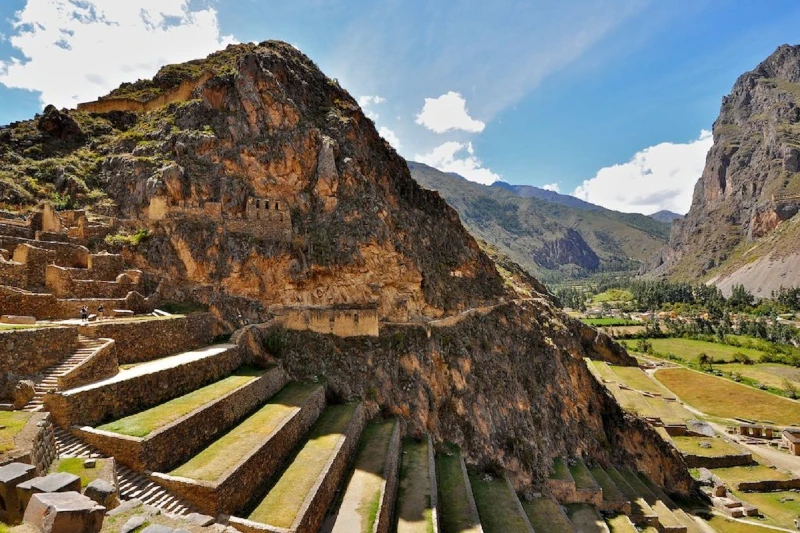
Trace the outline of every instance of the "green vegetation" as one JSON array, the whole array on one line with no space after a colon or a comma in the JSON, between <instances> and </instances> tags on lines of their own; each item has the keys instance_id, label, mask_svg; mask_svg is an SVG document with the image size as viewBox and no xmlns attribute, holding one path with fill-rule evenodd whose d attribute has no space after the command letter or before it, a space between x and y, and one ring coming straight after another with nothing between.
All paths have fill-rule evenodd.
<instances>
[{"instance_id":1,"label":"green vegetation","mask_svg":"<svg viewBox=\"0 0 800 533\"><path fill-rule=\"evenodd\" d=\"M599 304L604 302L613 303L621 303L633 301L633 294L628 289L610 288L598 294L595 294L591 299L592 304Z\"/></svg>"},{"instance_id":2,"label":"green vegetation","mask_svg":"<svg viewBox=\"0 0 800 533\"><path fill-rule=\"evenodd\" d=\"M791 386L800 387L800 369L777 364L751 364L751 365L731 363L719 368L719 369L729 374L735 378L737 375L744 379L748 379L753 382L777 389L787 389L787 380Z\"/></svg>"},{"instance_id":3,"label":"green vegetation","mask_svg":"<svg viewBox=\"0 0 800 533\"><path fill-rule=\"evenodd\" d=\"M509 486L503 477L492 477L476 471L470 470L469 477L483 529L487 533L504 533L527 532L526 520L520 514L517 502L517 496Z\"/></svg>"},{"instance_id":4,"label":"green vegetation","mask_svg":"<svg viewBox=\"0 0 800 533\"><path fill-rule=\"evenodd\" d=\"M800 406L797 402L783 398L717 377L682 368L660 370L654 375L658 380L686 403L709 415L725 418L745 417L787 426L800 424Z\"/></svg>"},{"instance_id":5,"label":"green vegetation","mask_svg":"<svg viewBox=\"0 0 800 533\"><path fill-rule=\"evenodd\" d=\"M676 448L683 453L705 457L712 457L745 453L729 442L719 437L697 437L679 436L671 438Z\"/></svg>"},{"instance_id":6,"label":"green vegetation","mask_svg":"<svg viewBox=\"0 0 800 533\"><path fill-rule=\"evenodd\" d=\"M419 441L407 437L403 442L399 480L400 480L397 499L398 531L405 533L434 533L434 528L431 501L431 482L429 478L429 453L427 440Z\"/></svg>"},{"instance_id":7,"label":"green vegetation","mask_svg":"<svg viewBox=\"0 0 800 533\"><path fill-rule=\"evenodd\" d=\"M574 464L568 467L578 489L594 488L598 485L592 476L589 470L581 460L577 460Z\"/></svg>"},{"instance_id":8,"label":"green vegetation","mask_svg":"<svg viewBox=\"0 0 800 533\"><path fill-rule=\"evenodd\" d=\"M242 368L232 375L212 384L142 412L99 426L97 429L137 437L145 437L157 429L162 428L197 409L218 399L264 374L265 370L250 368Z\"/></svg>"},{"instance_id":9,"label":"green vegetation","mask_svg":"<svg viewBox=\"0 0 800 533\"><path fill-rule=\"evenodd\" d=\"M535 498L531 501L523 501L522 504L528 518L535 531L544 531L550 533L574 533L574 528L559 505L555 500L545 497L539 498Z\"/></svg>"},{"instance_id":10,"label":"green vegetation","mask_svg":"<svg viewBox=\"0 0 800 533\"><path fill-rule=\"evenodd\" d=\"M626 498L606 472L602 467L596 466L591 469L591 474L603 490L603 496L604 500L617 502L618 501L624 501Z\"/></svg>"},{"instance_id":11,"label":"green vegetation","mask_svg":"<svg viewBox=\"0 0 800 533\"><path fill-rule=\"evenodd\" d=\"M641 391L657 394L664 394L670 392L654 380L639 367L633 367L613 366L609 367L621 382L634 389Z\"/></svg>"},{"instance_id":12,"label":"green vegetation","mask_svg":"<svg viewBox=\"0 0 800 533\"><path fill-rule=\"evenodd\" d=\"M787 491L782 491L763 493L743 493L738 491L734 491L735 495L745 501L757 507L761 513L767 516L766 524L773 525L790 529L794 527L793 520L800 515L800 496L797 492Z\"/></svg>"},{"instance_id":13,"label":"green vegetation","mask_svg":"<svg viewBox=\"0 0 800 533\"><path fill-rule=\"evenodd\" d=\"M14 439L18 433L22 430L32 415L31 413L18 411L0 411L0 426L4 426L0 431L0 453L6 452L14 449Z\"/></svg>"},{"instance_id":14,"label":"green vegetation","mask_svg":"<svg viewBox=\"0 0 800 533\"><path fill-rule=\"evenodd\" d=\"M733 520L722 516L714 515L705 522L715 529L714 530L727 533L774 533L773 529L761 527Z\"/></svg>"},{"instance_id":15,"label":"green vegetation","mask_svg":"<svg viewBox=\"0 0 800 533\"><path fill-rule=\"evenodd\" d=\"M561 457L554 459L553 468L553 473L550 475L551 479L556 479L566 481L573 481L571 474L567 465Z\"/></svg>"},{"instance_id":16,"label":"green vegetation","mask_svg":"<svg viewBox=\"0 0 800 533\"><path fill-rule=\"evenodd\" d=\"M287 419L295 414L318 387L316 384L289 384L259 410L218 440L170 473L175 476L208 481L216 481L238 462L243 457L259 445Z\"/></svg>"},{"instance_id":17,"label":"green vegetation","mask_svg":"<svg viewBox=\"0 0 800 533\"><path fill-rule=\"evenodd\" d=\"M638 533L638 531L627 516L622 514L606 519L606 523L608 526L611 533Z\"/></svg>"},{"instance_id":18,"label":"green vegetation","mask_svg":"<svg viewBox=\"0 0 800 533\"><path fill-rule=\"evenodd\" d=\"M439 503L441 515L440 524L443 533L467 533L477 526L476 519L473 515L469 501L468 488L465 484L465 480L461 466L460 449L455 444L445 444L435 457L436 465L437 483L439 494Z\"/></svg>"},{"instance_id":19,"label":"green vegetation","mask_svg":"<svg viewBox=\"0 0 800 533\"><path fill-rule=\"evenodd\" d=\"M328 407L311 430L307 441L291 462L278 481L263 500L249 516L251 520L284 528L291 528L303 503L330 459L341 439L345 438L344 434L357 408L357 404L348 404Z\"/></svg>"},{"instance_id":20,"label":"green vegetation","mask_svg":"<svg viewBox=\"0 0 800 533\"><path fill-rule=\"evenodd\" d=\"M593 506L581 503L573 503L565 506L567 514L569 518L575 526L577 531L589 533L603 533L605 530L605 523Z\"/></svg>"},{"instance_id":21,"label":"green vegetation","mask_svg":"<svg viewBox=\"0 0 800 533\"><path fill-rule=\"evenodd\" d=\"M755 361L759 361L764 354L760 351L748 348L735 347L722 344L682 338L656 338L650 339L653 349L653 353L665 357L671 354L681 360L698 364L701 355L705 354L710 358L712 363L735 360L738 354L743 354Z\"/></svg>"},{"instance_id":22,"label":"green vegetation","mask_svg":"<svg viewBox=\"0 0 800 533\"><path fill-rule=\"evenodd\" d=\"M56 472L63 472L72 474L80 477L83 489L90 483L99 477L103 469L103 464L102 460L97 460L95 468L84 468L85 458L64 458L59 460L51 467L51 471Z\"/></svg>"},{"instance_id":23,"label":"green vegetation","mask_svg":"<svg viewBox=\"0 0 800 533\"><path fill-rule=\"evenodd\" d=\"M358 485L353 488L360 497L359 506L357 510L362 519L362 526L361 533L371 533L376 522L382 495L381 487L384 480L384 471L389 447L396 424L395 419L368 424L363 433L355 461L354 473L347 488L349 492L354 485Z\"/></svg>"},{"instance_id":24,"label":"green vegetation","mask_svg":"<svg viewBox=\"0 0 800 533\"><path fill-rule=\"evenodd\" d=\"M607 317L609 318L586 318L580 319L585 323L592 326L601 327L618 327L625 326L642 325L642 323L638 321L628 319Z\"/></svg>"},{"instance_id":25,"label":"green vegetation","mask_svg":"<svg viewBox=\"0 0 800 533\"><path fill-rule=\"evenodd\" d=\"M776 469L761 465L755 465L751 466L744 466L714 469L713 473L725 482L734 486L741 482L753 482L771 480L788 480L792 477Z\"/></svg>"},{"instance_id":26,"label":"green vegetation","mask_svg":"<svg viewBox=\"0 0 800 533\"><path fill-rule=\"evenodd\" d=\"M116 246L114 245L122 246L135 247L148 240L150 236L150 231L146 228L141 228L132 234L128 233L121 233L105 236L105 243L111 246Z\"/></svg>"}]
</instances>

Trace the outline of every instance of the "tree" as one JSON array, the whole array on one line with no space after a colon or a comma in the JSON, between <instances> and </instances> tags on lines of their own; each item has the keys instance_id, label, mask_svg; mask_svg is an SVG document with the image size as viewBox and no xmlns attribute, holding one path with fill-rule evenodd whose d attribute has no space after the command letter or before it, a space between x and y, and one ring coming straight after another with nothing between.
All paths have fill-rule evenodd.
<instances>
[{"instance_id":1,"label":"tree","mask_svg":"<svg viewBox=\"0 0 800 533\"><path fill-rule=\"evenodd\" d=\"M711 371L709 370L713 370L712 360L707 354L703 352L698 355L698 362L701 369Z\"/></svg>"}]
</instances>

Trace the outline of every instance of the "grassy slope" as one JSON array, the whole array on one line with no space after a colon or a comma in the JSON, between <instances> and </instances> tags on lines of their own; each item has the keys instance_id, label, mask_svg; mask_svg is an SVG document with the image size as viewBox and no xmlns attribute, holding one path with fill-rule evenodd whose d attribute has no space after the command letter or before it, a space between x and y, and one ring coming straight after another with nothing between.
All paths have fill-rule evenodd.
<instances>
[{"instance_id":1,"label":"grassy slope","mask_svg":"<svg viewBox=\"0 0 800 533\"><path fill-rule=\"evenodd\" d=\"M563 236L568 228L576 229L600 259L603 266L619 265L621 259L626 259L626 269L634 269L639 261L646 261L665 244L668 236L668 226L641 215L627 215L599 208L590 210L559 205L533 198L522 198L502 188L484 186L454 177L423 165L412 164L412 176L425 187L437 190L458 211L464 224L473 235L487 242L538 277L545 279L564 279L565 274L543 269L532 260L532 254L541 248L543 243Z\"/></svg>"},{"instance_id":2,"label":"grassy slope","mask_svg":"<svg viewBox=\"0 0 800 533\"><path fill-rule=\"evenodd\" d=\"M138 437L144 437L153 431L167 425L198 408L217 399L250 382L258 376L263 375L264 371L258 370L243 369L228 377L217 382L155 407L101 426L97 429Z\"/></svg>"},{"instance_id":3,"label":"grassy slope","mask_svg":"<svg viewBox=\"0 0 800 533\"><path fill-rule=\"evenodd\" d=\"M290 384L282 390L258 411L183 465L172 471L172 475L202 480L215 481L242 458L257 446L288 417L293 416L318 386L310 384Z\"/></svg>"},{"instance_id":4,"label":"grassy slope","mask_svg":"<svg viewBox=\"0 0 800 533\"><path fill-rule=\"evenodd\" d=\"M671 437L671 439L678 450L684 453L706 457L712 457L737 454L743 453L743 451L737 448L732 444L719 437L712 438L702 437L679 437ZM707 443L711 447L703 447L700 443Z\"/></svg>"},{"instance_id":5,"label":"grassy slope","mask_svg":"<svg viewBox=\"0 0 800 533\"><path fill-rule=\"evenodd\" d=\"M800 403L786 399L720 378L682 368L675 368L656 371L655 377L685 402L709 415L726 418L745 417L787 426L800 424Z\"/></svg>"},{"instance_id":6,"label":"grassy slope","mask_svg":"<svg viewBox=\"0 0 800 533\"><path fill-rule=\"evenodd\" d=\"M397 521L396 533L433 533L434 529L431 502L431 481L429 477L429 459L428 444L427 440L417 441L407 437L403 442L400 475L400 481L396 505Z\"/></svg>"},{"instance_id":7,"label":"grassy slope","mask_svg":"<svg viewBox=\"0 0 800 533\"><path fill-rule=\"evenodd\" d=\"M559 504L550 498L545 497L543 498L535 498L531 501L523 501L522 504L532 526L536 532L542 531L550 533L574 533L572 525L561 510Z\"/></svg>"},{"instance_id":8,"label":"grassy slope","mask_svg":"<svg viewBox=\"0 0 800 533\"><path fill-rule=\"evenodd\" d=\"M440 520L441 529L443 533L463 533L477 531L476 517L474 517L469 503L468 488L465 483L460 461L460 449L454 445L448 445L436 455L437 486L439 493L439 503L441 515Z\"/></svg>"},{"instance_id":9,"label":"grassy slope","mask_svg":"<svg viewBox=\"0 0 800 533\"><path fill-rule=\"evenodd\" d=\"M308 440L282 475L279 480L250 516L251 520L269 524L279 527L289 528L293 523L302 504L328 462L336 446L344 436L343 434L354 414L357 404L329 406L312 429Z\"/></svg>"},{"instance_id":10,"label":"grassy slope","mask_svg":"<svg viewBox=\"0 0 800 533\"><path fill-rule=\"evenodd\" d=\"M0 412L0 426L4 426L0 431L0 453L12 450L14 449L14 438L25 425L32 415L31 413L15 411L17 412Z\"/></svg>"},{"instance_id":11,"label":"grassy slope","mask_svg":"<svg viewBox=\"0 0 800 533\"><path fill-rule=\"evenodd\" d=\"M692 361L696 362L701 353L705 353L715 360L732 361L735 353L743 353L755 361L759 360L764 353L757 350L741 347L736 347L718 343L713 343L691 339L677 338L666 338L662 339L650 339L655 352L662 355L672 354L686 361Z\"/></svg>"},{"instance_id":12,"label":"grassy slope","mask_svg":"<svg viewBox=\"0 0 800 533\"><path fill-rule=\"evenodd\" d=\"M524 518L520 515L516 502L516 496L510 489L504 478L494 478L490 480L480 473L470 472L469 476L481 521L485 533L526 533L527 529Z\"/></svg>"}]
</instances>

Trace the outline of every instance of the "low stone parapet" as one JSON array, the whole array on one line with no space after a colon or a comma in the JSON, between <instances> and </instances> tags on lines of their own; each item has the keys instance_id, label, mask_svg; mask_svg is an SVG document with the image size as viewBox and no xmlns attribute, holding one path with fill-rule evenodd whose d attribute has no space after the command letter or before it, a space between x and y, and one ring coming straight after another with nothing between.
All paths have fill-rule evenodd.
<instances>
[{"instance_id":1,"label":"low stone parapet","mask_svg":"<svg viewBox=\"0 0 800 533\"><path fill-rule=\"evenodd\" d=\"M718 456L705 456L690 454L681 454L689 468L698 468L702 467L710 469L752 465L754 461L750 453L735 454Z\"/></svg>"},{"instance_id":2,"label":"low stone parapet","mask_svg":"<svg viewBox=\"0 0 800 533\"><path fill-rule=\"evenodd\" d=\"M243 509L257 496L257 489L275 474L291 451L307 433L325 407L325 389L319 386L306 400L299 412L287 419L269 435L264 438L260 446L249 453L215 482L185 478L162 473L152 473L152 479L196 506L205 513L215 515L221 513L232 514Z\"/></svg>"},{"instance_id":3,"label":"low stone parapet","mask_svg":"<svg viewBox=\"0 0 800 533\"><path fill-rule=\"evenodd\" d=\"M795 479L777 480L768 480L745 482L739 482L736 486L739 491L746 492L769 492L795 490L800 489L800 478L793 478Z\"/></svg>"},{"instance_id":4,"label":"low stone parapet","mask_svg":"<svg viewBox=\"0 0 800 533\"><path fill-rule=\"evenodd\" d=\"M200 451L233 426L256 407L278 392L289 380L282 368L273 368L262 376L201 407L144 437L129 436L88 427L74 428L72 432L84 441L106 454L114 456L118 461L137 471L169 471Z\"/></svg>"},{"instance_id":5,"label":"low stone parapet","mask_svg":"<svg viewBox=\"0 0 800 533\"><path fill-rule=\"evenodd\" d=\"M123 298L95 298L73 299L59 299L54 294L30 292L7 286L0 286L0 309L13 309L15 313L33 316L39 319L64 319L79 318L81 308L86 307L93 313L99 305L103 305L107 310L116 309L127 309L137 313L144 313L152 311L154 305L138 292L130 292Z\"/></svg>"},{"instance_id":6,"label":"low stone parapet","mask_svg":"<svg viewBox=\"0 0 800 533\"><path fill-rule=\"evenodd\" d=\"M45 398L45 406L52 414L55 422L65 429L74 425L89 426L116 419L144 410L187 393L213 382L230 373L241 364L240 351L235 345L221 344L207 347L203 350L178 355L151 365L144 364L122 372L111 378L75 389L47 394Z\"/></svg>"}]
</instances>

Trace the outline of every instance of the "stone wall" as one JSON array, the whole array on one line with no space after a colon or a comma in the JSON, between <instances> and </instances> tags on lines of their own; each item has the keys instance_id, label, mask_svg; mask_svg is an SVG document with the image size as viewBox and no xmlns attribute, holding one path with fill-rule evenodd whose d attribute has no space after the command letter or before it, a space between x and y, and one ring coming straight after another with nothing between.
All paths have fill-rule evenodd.
<instances>
[{"instance_id":1,"label":"stone wall","mask_svg":"<svg viewBox=\"0 0 800 533\"><path fill-rule=\"evenodd\" d=\"M280 390L289 379L281 368L274 368L261 376L211 403L203 406L143 438L133 437L86 427L72 430L79 438L108 455L112 455L120 462L137 471L170 471L197 453L234 426L244 417Z\"/></svg>"},{"instance_id":2,"label":"stone wall","mask_svg":"<svg viewBox=\"0 0 800 533\"><path fill-rule=\"evenodd\" d=\"M205 513L215 516L220 513L231 514L240 511L262 495L257 489L278 472L284 460L295 446L303 439L324 408L325 404L325 392L323 387L319 387L306 401L299 412L262 441L262 445L240 461L216 482L197 481L158 473L152 474L152 479L195 505Z\"/></svg>"},{"instance_id":3,"label":"stone wall","mask_svg":"<svg viewBox=\"0 0 800 533\"><path fill-rule=\"evenodd\" d=\"M78 389L46 394L45 399L46 408L53 414L54 421L63 428L68 428L74 425L94 425L113 420L144 410L207 385L229 374L242 363L238 348L233 345L217 345L225 350L220 353L200 358L175 366L169 367L143 375L135 375L128 378L121 374L108 382L89 385Z\"/></svg>"},{"instance_id":4,"label":"stone wall","mask_svg":"<svg viewBox=\"0 0 800 533\"><path fill-rule=\"evenodd\" d=\"M373 307L360 308L318 307L305 307L301 308L287 308L276 312L281 313L277 320L288 329L303 331L310 331L323 334L332 334L340 337L363 336L379 336L379 328L378 309Z\"/></svg>"},{"instance_id":5,"label":"stone wall","mask_svg":"<svg viewBox=\"0 0 800 533\"><path fill-rule=\"evenodd\" d=\"M144 102L129 98L118 98L110 97L91 102L79 103L76 110L83 112L103 114L116 111L125 112L135 112L140 113L152 111L172 102L187 101L191 96L195 89L213 77L213 72L204 72L200 77L194 80L185 80L176 87L166 91L151 99Z\"/></svg>"},{"instance_id":6,"label":"stone wall","mask_svg":"<svg viewBox=\"0 0 800 533\"><path fill-rule=\"evenodd\" d=\"M54 260L57 265L63 266L81 268L87 268L88 264L89 251L86 247L69 243L43 240L34 240L0 235L0 247L8 250L12 252L21 244L27 244L35 247L53 251L56 254Z\"/></svg>"},{"instance_id":7,"label":"stone wall","mask_svg":"<svg viewBox=\"0 0 800 533\"><path fill-rule=\"evenodd\" d=\"M748 492L765 492L784 491L800 489L800 478L793 478L795 479L779 480L767 480L747 482L741 482L735 485L739 491Z\"/></svg>"},{"instance_id":8,"label":"stone wall","mask_svg":"<svg viewBox=\"0 0 800 533\"><path fill-rule=\"evenodd\" d=\"M576 482L552 478L545 481L545 491L560 502L570 502L575 501L576 495L576 489L575 483Z\"/></svg>"},{"instance_id":9,"label":"stone wall","mask_svg":"<svg viewBox=\"0 0 800 533\"><path fill-rule=\"evenodd\" d=\"M14 250L13 255L13 261L17 263L24 264L26 272L26 281L25 288L40 288L45 286L46 269L49 264L55 261L56 257L55 253L51 250L47 250L27 243L19 244Z\"/></svg>"},{"instance_id":10,"label":"stone wall","mask_svg":"<svg viewBox=\"0 0 800 533\"><path fill-rule=\"evenodd\" d=\"M97 349L91 356L72 368L64 374L58 377L58 390L64 390L79 387L99 380L111 377L119 373L119 366L114 345L114 341L110 339L106 339L106 344Z\"/></svg>"},{"instance_id":11,"label":"stone wall","mask_svg":"<svg viewBox=\"0 0 800 533\"><path fill-rule=\"evenodd\" d=\"M3 220L4 221L0 221L0 234L15 237L25 238L28 239L33 237L33 231L31 227L25 225L21 225Z\"/></svg>"},{"instance_id":12,"label":"stone wall","mask_svg":"<svg viewBox=\"0 0 800 533\"><path fill-rule=\"evenodd\" d=\"M60 362L76 350L78 343L78 329L74 327L46 327L48 328L22 329L0 331L0 372L21 375L29 375L38 373L43 370Z\"/></svg>"},{"instance_id":13,"label":"stone wall","mask_svg":"<svg viewBox=\"0 0 800 533\"><path fill-rule=\"evenodd\" d=\"M689 454L682 454L686 463L689 468L698 468L703 467L711 469L716 468L725 468L750 465L754 463L751 453L743 453L741 454L736 454L712 457Z\"/></svg>"},{"instance_id":14,"label":"stone wall","mask_svg":"<svg viewBox=\"0 0 800 533\"><path fill-rule=\"evenodd\" d=\"M88 337L97 338L113 338L116 343L117 358L120 364L130 364L148 361L176 353L192 350L210 344L215 336L223 332L222 327L211 313L197 313L184 316L179 316L143 321L119 322L100 322L80 327L80 333Z\"/></svg>"},{"instance_id":15,"label":"stone wall","mask_svg":"<svg viewBox=\"0 0 800 533\"><path fill-rule=\"evenodd\" d=\"M0 285L7 285L15 287L24 288L28 288L27 275L27 267L23 264L12 261L7 261L1 258L0 259Z\"/></svg>"},{"instance_id":16,"label":"stone wall","mask_svg":"<svg viewBox=\"0 0 800 533\"><path fill-rule=\"evenodd\" d=\"M28 292L0 285L0 309L13 309L15 314L33 316L39 319L59 319L80 318L80 308L86 306L92 314L96 311L97 307L102 304L108 313L114 309L128 309L138 314L152 311L154 304L137 292L130 292L123 298L58 299L53 294Z\"/></svg>"},{"instance_id":17,"label":"stone wall","mask_svg":"<svg viewBox=\"0 0 800 533\"><path fill-rule=\"evenodd\" d=\"M49 413L43 412L33 413L23 428L14 438L14 449L0 454L0 466L15 462L20 462L36 466L36 475L45 475L52 462L57 455L53 424Z\"/></svg>"},{"instance_id":18,"label":"stone wall","mask_svg":"<svg viewBox=\"0 0 800 533\"><path fill-rule=\"evenodd\" d=\"M117 275L125 270L124 258L118 254L100 253L89 255L87 265L90 273L90 277L85 279L93 279L103 281L111 281L116 280Z\"/></svg>"},{"instance_id":19,"label":"stone wall","mask_svg":"<svg viewBox=\"0 0 800 533\"><path fill-rule=\"evenodd\" d=\"M51 264L46 266L46 288L56 296L60 298L124 298L129 292L139 289L138 284L133 283L130 276L124 275L117 276L121 281L99 281L94 278L84 278L91 275L91 269L82 269L66 268ZM73 274L77 274L80 279L75 278Z\"/></svg>"},{"instance_id":20,"label":"stone wall","mask_svg":"<svg viewBox=\"0 0 800 533\"><path fill-rule=\"evenodd\" d=\"M384 467L381 499L377 513L377 522L373 533L389 533L393 524L394 504L396 498L399 481L399 470L401 438L405 431L403 420L397 419L388 450L386 463ZM470 491L469 495L473 516L478 516L474 500ZM463 457L460 457L462 471L467 481L468 479Z\"/></svg>"}]
</instances>

